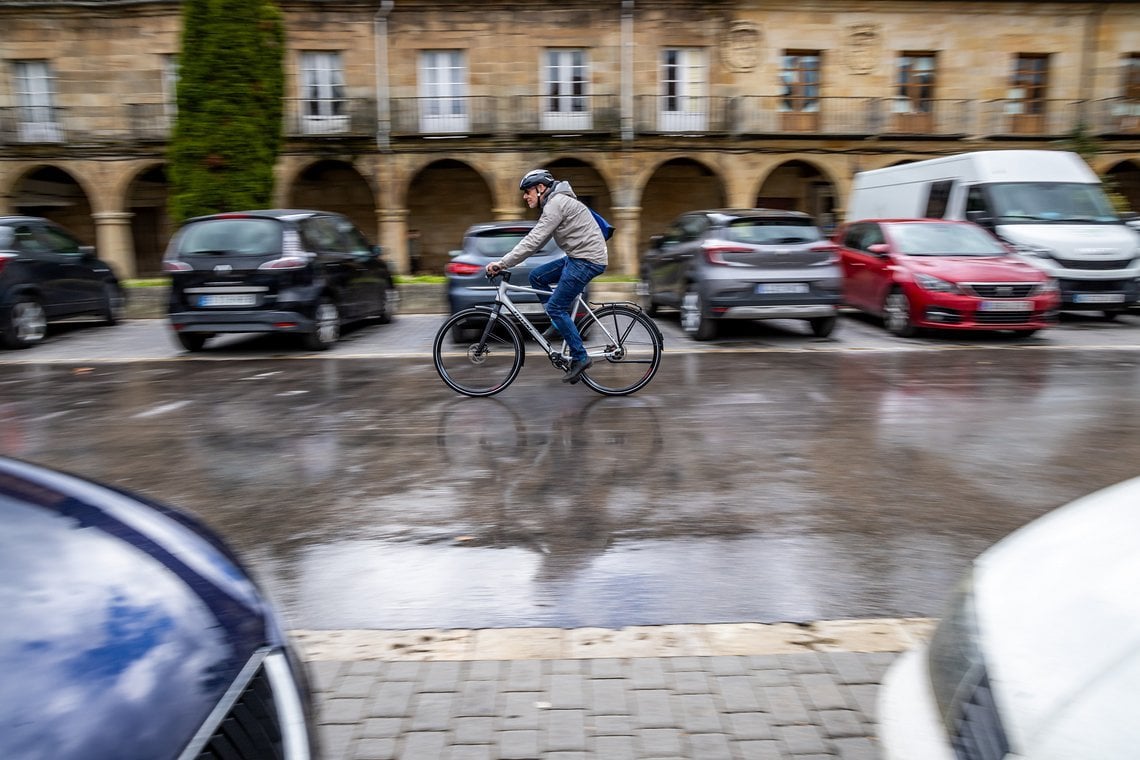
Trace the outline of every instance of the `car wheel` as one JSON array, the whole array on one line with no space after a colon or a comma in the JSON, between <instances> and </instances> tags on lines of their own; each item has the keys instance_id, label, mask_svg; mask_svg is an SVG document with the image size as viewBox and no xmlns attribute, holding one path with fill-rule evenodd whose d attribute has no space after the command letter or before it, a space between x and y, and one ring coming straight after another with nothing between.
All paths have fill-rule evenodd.
<instances>
[{"instance_id":1,"label":"car wheel","mask_svg":"<svg viewBox=\"0 0 1140 760\"><path fill-rule=\"evenodd\" d=\"M682 298L680 320L682 329L692 338L699 341L706 341L715 337L717 330L715 321L705 316L703 300L696 285L692 283Z\"/></svg>"},{"instance_id":2,"label":"car wheel","mask_svg":"<svg viewBox=\"0 0 1140 760\"><path fill-rule=\"evenodd\" d=\"M400 300L400 294L398 289L393 284L385 289L384 300L380 314L378 316L378 321L382 324L387 324L393 321L398 311Z\"/></svg>"},{"instance_id":3,"label":"car wheel","mask_svg":"<svg viewBox=\"0 0 1140 760\"><path fill-rule=\"evenodd\" d=\"M116 325L123 319L126 304L124 292L119 286L111 283L106 283L103 287L103 301L100 313L106 325Z\"/></svg>"},{"instance_id":4,"label":"car wheel","mask_svg":"<svg viewBox=\"0 0 1140 760\"><path fill-rule=\"evenodd\" d=\"M832 333L837 323L837 317L831 316L832 317L813 318L809 320L808 319L813 335L817 337L827 337Z\"/></svg>"},{"instance_id":5,"label":"car wheel","mask_svg":"<svg viewBox=\"0 0 1140 760\"><path fill-rule=\"evenodd\" d=\"M303 344L308 350L319 351L327 350L339 340L341 323L339 309L333 301L326 297L322 297L315 310L314 323L314 330L303 336Z\"/></svg>"},{"instance_id":6,"label":"car wheel","mask_svg":"<svg viewBox=\"0 0 1140 760\"><path fill-rule=\"evenodd\" d=\"M206 342L211 335L203 333L186 333L178 332L175 336L183 349L189 352L198 352L203 350Z\"/></svg>"},{"instance_id":7,"label":"car wheel","mask_svg":"<svg viewBox=\"0 0 1140 760\"><path fill-rule=\"evenodd\" d=\"M43 306L32 296L20 296L9 309L3 328L3 341L5 346L14 349L28 348L42 341L46 334L47 320Z\"/></svg>"},{"instance_id":8,"label":"car wheel","mask_svg":"<svg viewBox=\"0 0 1140 760\"><path fill-rule=\"evenodd\" d=\"M900 337L909 337L914 335L916 331L911 319L911 306L908 298L902 291L896 288L889 293L884 301L883 312L884 325L889 332Z\"/></svg>"}]
</instances>

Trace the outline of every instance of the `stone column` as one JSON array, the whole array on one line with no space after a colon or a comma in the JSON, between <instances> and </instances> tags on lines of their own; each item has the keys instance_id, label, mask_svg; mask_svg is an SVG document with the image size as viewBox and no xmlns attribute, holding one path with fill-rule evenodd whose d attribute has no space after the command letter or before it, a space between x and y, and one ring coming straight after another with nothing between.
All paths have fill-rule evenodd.
<instances>
[{"instance_id":1,"label":"stone column","mask_svg":"<svg viewBox=\"0 0 1140 760\"><path fill-rule=\"evenodd\" d=\"M639 259L640 219L641 207L614 207L612 223L616 229L613 237L610 242L611 262L607 272L613 274L622 274L636 276L639 272Z\"/></svg>"},{"instance_id":2,"label":"stone column","mask_svg":"<svg viewBox=\"0 0 1140 760\"><path fill-rule=\"evenodd\" d=\"M409 209L377 209L377 216L380 232L380 244L384 248L387 259L395 268L395 273L402 274L407 274L411 272L411 264L407 237L408 233L407 224Z\"/></svg>"},{"instance_id":3,"label":"stone column","mask_svg":"<svg viewBox=\"0 0 1140 760\"><path fill-rule=\"evenodd\" d=\"M493 221L516 221L524 217L523 205L518 207L504 208L501 207L492 209Z\"/></svg>"},{"instance_id":4,"label":"stone column","mask_svg":"<svg viewBox=\"0 0 1140 760\"><path fill-rule=\"evenodd\" d=\"M120 278L128 279L137 277L137 268L131 230L131 220L135 214L128 212L99 212L91 214L95 224L96 248L99 257L111 264Z\"/></svg>"}]
</instances>

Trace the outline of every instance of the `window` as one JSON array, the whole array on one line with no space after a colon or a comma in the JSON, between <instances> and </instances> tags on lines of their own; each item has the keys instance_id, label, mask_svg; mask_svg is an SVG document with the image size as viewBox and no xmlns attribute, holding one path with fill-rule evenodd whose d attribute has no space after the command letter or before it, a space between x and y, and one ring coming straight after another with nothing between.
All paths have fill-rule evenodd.
<instances>
[{"instance_id":1,"label":"window","mask_svg":"<svg viewBox=\"0 0 1140 760\"><path fill-rule=\"evenodd\" d=\"M936 65L935 53L910 53L904 52L899 55L897 63L897 85L894 106L895 113L931 113L933 109L933 101Z\"/></svg>"},{"instance_id":2,"label":"window","mask_svg":"<svg viewBox=\"0 0 1140 760\"><path fill-rule=\"evenodd\" d=\"M545 77L542 125L543 130L572 129L589 129L591 125L588 103L588 86L589 76L586 51L581 50L547 50L545 62Z\"/></svg>"},{"instance_id":3,"label":"window","mask_svg":"<svg viewBox=\"0 0 1140 760\"><path fill-rule=\"evenodd\" d=\"M344 78L340 52L302 52L301 57L301 126L303 134L333 134L346 132L349 126L346 103L344 96Z\"/></svg>"},{"instance_id":4,"label":"window","mask_svg":"<svg viewBox=\"0 0 1140 760\"><path fill-rule=\"evenodd\" d=\"M818 112L821 80L820 71L820 55L818 51L786 51L783 57L780 75L781 81L781 98L779 107L782 112Z\"/></svg>"},{"instance_id":5,"label":"window","mask_svg":"<svg viewBox=\"0 0 1140 760\"><path fill-rule=\"evenodd\" d=\"M1131 132L1140 131L1140 53L1129 53L1122 60L1121 99L1113 105L1114 114L1117 118L1117 126L1120 130Z\"/></svg>"},{"instance_id":6,"label":"window","mask_svg":"<svg viewBox=\"0 0 1140 760\"><path fill-rule=\"evenodd\" d=\"M953 179L931 182L924 217L929 218L944 218L954 183Z\"/></svg>"},{"instance_id":7,"label":"window","mask_svg":"<svg viewBox=\"0 0 1140 760\"><path fill-rule=\"evenodd\" d=\"M453 50L422 51L420 63L420 115L422 132L437 133L466 133L470 128L467 92L465 56L463 51Z\"/></svg>"},{"instance_id":8,"label":"window","mask_svg":"<svg viewBox=\"0 0 1140 760\"><path fill-rule=\"evenodd\" d=\"M54 82L49 62L45 61L16 61L14 65L14 93L19 109L19 137L22 142L62 142L63 138L62 131L57 121L55 105Z\"/></svg>"},{"instance_id":9,"label":"window","mask_svg":"<svg viewBox=\"0 0 1140 760\"><path fill-rule=\"evenodd\" d=\"M679 48L663 50L661 64L661 93L659 127L661 131L702 131L707 129L707 70L705 50L693 48Z\"/></svg>"},{"instance_id":10,"label":"window","mask_svg":"<svg viewBox=\"0 0 1140 760\"><path fill-rule=\"evenodd\" d=\"M180 74L178 55L163 55L162 59L163 71L163 97L167 115L173 118L177 113L177 87Z\"/></svg>"},{"instance_id":11,"label":"window","mask_svg":"<svg viewBox=\"0 0 1140 760\"><path fill-rule=\"evenodd\" d=\"M1014 61L1014 69L1008 95L1009 114L1018 115L1044 115L1047 84L1048 64L1049 58L1047 54L1018 54Z\"/></svg>"}]
</instances>

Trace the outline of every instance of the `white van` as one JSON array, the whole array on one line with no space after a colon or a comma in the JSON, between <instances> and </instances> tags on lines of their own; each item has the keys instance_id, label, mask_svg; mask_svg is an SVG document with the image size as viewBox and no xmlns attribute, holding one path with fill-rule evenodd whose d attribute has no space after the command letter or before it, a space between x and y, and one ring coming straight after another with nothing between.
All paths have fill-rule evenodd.
<instances>
[{"instance_id":1,"label":"white van","mask_svg":"<svg viewBox=\"0 0 1140 760\"><path fill-rule=\"evenodd\" d=\"M1140 300L1140 234L1119 219L1103 191L1099 179L1083 159L1075 153L1043 150L998 150L967 153L857 173L846 211L846 221L898 218L942 218L975 221L1014 247L1023 258L1059 281L1064 309L1102 309L1110 318Z\"/></svg>"}]
</instances>

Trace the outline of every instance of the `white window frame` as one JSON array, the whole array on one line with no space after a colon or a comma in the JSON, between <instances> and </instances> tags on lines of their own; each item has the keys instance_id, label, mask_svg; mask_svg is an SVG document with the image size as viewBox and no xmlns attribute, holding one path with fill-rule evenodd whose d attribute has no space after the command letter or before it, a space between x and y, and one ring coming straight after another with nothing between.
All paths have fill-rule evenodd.
<instances>
[{"instance_id":1,"label":"white window frame","mask_svg":"<svg viewBox=\"0 0 1140 760\"><path fill-rule=\"evenodd\" d=\"M592 110L590 106L590 74L588 52L583 49L563 49L546 49L543 62L544 82L541 111L542 117L541 128L546 131L588 130L592 128Z\"/></svg>"},{"instance_id":2,"label":"white window frame","mask_svg":"<svg viewBox=\"0 0 1140 760\"><path fill-rule=\"evenodd\" d=\"M302 134L339 134L347 132L350 126L347 102L345 98L345 83L342 59L340 51L302 51L300 57L300 126Z\"/></svg>"},{"instance_id":3,"label":"white window frame","mask_svg":"<svg viewBox=\"0 0 1140 760\"><path fill-rule=\"evenodd\" d=\"M164 111L167 117L173 121L177 114L178 105L177 100L177 89L180 76L180 60L177 54L162 55L162 78L164 105Z\"/></svg>"},{"instance_id":4,"label":"white window frame","mask_svg":"<svg viewBox=\"0 0 1140 760\"><path fill-rule=\"evenodd\" d=\"M63 130L56 117L54 77L51 70L50 62L45 60L13 61L13 90L19 109L18 133L20 142L53 143L63 142Z\"/></svg>"},{"instance_id":5,"label":"white window frame","mask_svg":"<svg viewBox=\"0 0 1140 760\"><path fill-rule=\"evenodd\" d=\"M661 94L659 112L659 130L667 132L704 131L708 129L708 72L707 51L702 48L667 48L662 50L660 76Z\"/></svg>"},{"instance_id":6,"label":"white window frame","mask_svg":"<svg viewBox=\"0 0 1140 760\"><path fill-rule=\"evenodd\" d=\"M466 54L464 50L425 50L420 52L419 73L420 130L424 133L466 133L470 131L470 112L468 96Z\"/></svg>"}]
</instances>

